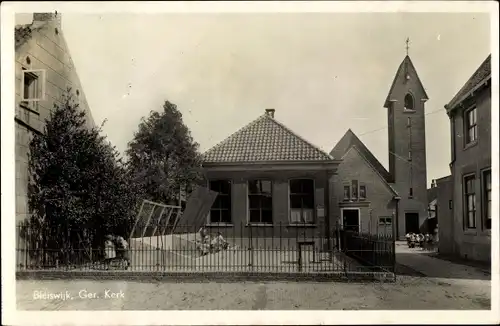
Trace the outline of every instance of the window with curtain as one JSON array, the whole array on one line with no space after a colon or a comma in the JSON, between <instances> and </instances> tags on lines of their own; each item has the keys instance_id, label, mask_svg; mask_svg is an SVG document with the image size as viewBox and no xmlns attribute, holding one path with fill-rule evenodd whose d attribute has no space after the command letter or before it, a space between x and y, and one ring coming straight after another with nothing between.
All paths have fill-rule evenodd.
<instances>
[{"instance_id":1,"label":"window with curtain","mask_svg":"<svg viewBox=\"0 0 500 326\"><path fill-rule=\"evenodd\" d=\"M301 224L299 223L314 224L314 207L315 197L314 180L310 179L297 179L289 181L290 193L290 222L293 224Z\"/></svg>"}]
</instances>

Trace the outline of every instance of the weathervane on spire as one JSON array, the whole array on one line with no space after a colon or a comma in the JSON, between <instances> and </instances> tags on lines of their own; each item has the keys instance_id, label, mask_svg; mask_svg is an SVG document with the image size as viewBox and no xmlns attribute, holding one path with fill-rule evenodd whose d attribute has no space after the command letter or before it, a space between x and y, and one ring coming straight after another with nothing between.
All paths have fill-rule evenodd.
<instances>
[{"instance_id":1,"label":"weathervane on spire","mask_svg":"<svg viewBox=\"0 0 500 326\"><path fill-rule=\"evenodd\" d=\"M408 36L405 43L406 43L406 55L408 55L409 51L409 44L410 40Z\"/></svg>"}]
</instances>

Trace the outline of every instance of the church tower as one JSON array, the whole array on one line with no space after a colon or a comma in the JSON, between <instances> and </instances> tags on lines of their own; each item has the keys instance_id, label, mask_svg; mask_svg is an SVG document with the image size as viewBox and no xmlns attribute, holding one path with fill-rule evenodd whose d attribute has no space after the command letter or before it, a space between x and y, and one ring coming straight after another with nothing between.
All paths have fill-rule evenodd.
<instances>
[{"instance_id":1,"label":"church tower","mask_svg":"<svg viewBox=\"0 0 500 326\"><path fill-rule=\"evenodd\" d=\"M427 184L425 130L425 102L429 99L413 64L407 53L399 67L385 102L384 106L388 111L389 171L392 185L400 196L396 225L398 238L403 238L407 232L419 232L419 228L424 222L427 216Z\"/></svg>"}]
</instances>

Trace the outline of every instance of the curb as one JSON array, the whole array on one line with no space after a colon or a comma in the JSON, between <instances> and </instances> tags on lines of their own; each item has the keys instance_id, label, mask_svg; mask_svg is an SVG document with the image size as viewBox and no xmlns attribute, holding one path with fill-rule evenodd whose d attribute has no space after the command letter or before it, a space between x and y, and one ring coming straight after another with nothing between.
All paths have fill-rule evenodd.
<instances>
[{"instance_id":1,"label":"curb","mask_svg":"<svg viewBox=\"0 0 500 326\"><path fill-rule=\"evenodd\" d=\"M159 272L137 271L59 271L38 270L34 271L16 271L16 280L94 280L98 281L111 280L157 282L172 282L176 283L189 282L225 282L225 283L250 281L256 282L277 281L302 282L395 282L395 277L394 273L373 272L320 272L304 273L292 272L288 273L270 272Z\"/></svg>"}]
</instances>

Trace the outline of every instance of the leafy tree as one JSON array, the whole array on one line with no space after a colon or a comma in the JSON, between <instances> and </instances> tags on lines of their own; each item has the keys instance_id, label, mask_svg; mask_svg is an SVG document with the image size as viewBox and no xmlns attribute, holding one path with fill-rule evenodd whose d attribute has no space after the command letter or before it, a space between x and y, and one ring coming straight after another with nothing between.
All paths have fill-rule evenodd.
<instances>
[{"instance_id":1,"label":"leafy tree","mask_svg":"<svg viewBox=\"0 0 500 326\"><path fill-rule=\"evenodd\" d=\"M147 118L142 118L133 139L129 144L126 152L130 171L133 177L134 183L138 184L145 199L165 203L171 202L177 198L180 187L188 187L200 181L200 155L198 151L198 144L194 141L188 128L183 122L182 115L175 104L165 101L162 112L151 111Z\"/></svg>"},{"instance_id":2,"label":"leafy tree","mask_svg":"<svg viewBox=\"0 0 500 326\"><path fill-rule=\"evenodd\" d=\"M73 99L69 90L60 103L55 105L46 121L43 134L35 135L30 143L28 200L31 216L24 228L24 234L32 248L59 250L59 259L68 262L75 259L83 259L78 254L83 254L87 257L92 256L90 248L96 248L101 244L105 234L112 233L127 236L131 228L137 202L133 184L129 181L127 171L116 150L101 134L101 127L89 127L87 123L85 113ZM26 229L31 233L26 235Z\"/></svg>"}]
</instances>

